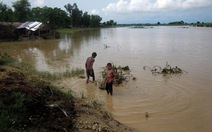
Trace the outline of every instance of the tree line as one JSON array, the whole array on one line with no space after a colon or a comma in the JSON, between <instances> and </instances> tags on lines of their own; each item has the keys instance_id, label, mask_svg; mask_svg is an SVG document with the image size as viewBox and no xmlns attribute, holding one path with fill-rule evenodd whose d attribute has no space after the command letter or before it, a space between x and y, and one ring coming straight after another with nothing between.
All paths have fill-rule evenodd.
<instances>
[{"instance_id":1,"label":"tree line","mask_svg":"<svg viewBox=\"0 0 212 132\"><path fill-rule=\"evenodd\" d=\"M31 3L27 0L16 0L18 1L12 3L12 5L13 9L7 5L2 2L0 2L0 21L7 22L16 22L35 21L39 21L45 23L46 23L52 28L64 28L71 27L75 28L80 27L99 27L103 25L104 26L112 26L117 25L115 24L117 23L112 20L110 20L101 24L102 18L98 15L91 15L87 12L83 12L83 11L79 9L76 3L72 4L69 3L64 6L65 10L55 7L54 8L45 6L43 7L35 7L31 8Z\"/></svg>"}]
</instances>

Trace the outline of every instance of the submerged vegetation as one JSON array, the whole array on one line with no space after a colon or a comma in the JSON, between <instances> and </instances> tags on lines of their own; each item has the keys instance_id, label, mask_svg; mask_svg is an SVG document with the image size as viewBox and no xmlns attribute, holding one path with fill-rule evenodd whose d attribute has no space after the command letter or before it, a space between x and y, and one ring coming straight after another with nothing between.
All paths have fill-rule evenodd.
<instances>
[{"instance_id":1,"label":"submerged vegetation","mask_svg":"<svg viewBox=\"0 0 212 132\"><path fill-rule=\"evenodd\" d=\"M48 79L52 81L61 80L62 78L75 77L79 77L83 76L84 72L84 69L78 68L73 68L73 69L69 71L69 70L66 71L61 73L57 73L43 72L37 72L38 76L42 78Z\"/></svg>"},{"instance_id":2,"label":"submerged vegetation","mask_svg":"<svg viewBox=\"0 0 212 132\"><path fill-rule=\"evenodd\" d=\"M187 73L187 72L176 66L175 67L171 67L167 62L166 65L164 68L160 68L162 67L156 65L151 68L148 66L144 66L143 69L146 70L150 70L151 71L153 75L161 74L165 75L176 74L180 74Z\"/></svg>"},{"instance_id":3,"label":"submerged vegetation","mask_svg":"<svg viewBox=\"0 0 212 132\"><path fill-rule=\"evenodd\" d=\"M16 63L12 64L15 65L13 66L19 69L22 69L25 74L30 75L36 78L40 78L48 81L53 81L60 80L64 78L73 77L80 77L84 75L84 69L80 68L72 68L71 70L67 70L64 72L57 72L51 73L47 71L38 71L34 68L28 64L22 62L20 63Z\"/></svg>"}]
</instances>

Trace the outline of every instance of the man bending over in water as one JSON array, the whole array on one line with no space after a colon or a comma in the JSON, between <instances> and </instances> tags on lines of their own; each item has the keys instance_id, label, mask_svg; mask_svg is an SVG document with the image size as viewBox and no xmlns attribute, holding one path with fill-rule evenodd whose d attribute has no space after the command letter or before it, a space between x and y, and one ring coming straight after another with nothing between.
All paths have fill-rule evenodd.
<instances>
[{"instance_id":1,"label":"man bending over in water","mask_svg":"<svg viewBox=\"0 0 212 132\"><path fill-rule=\"evenodd\" d=\"M86 71L87 77L87 82L86 80L87 84L89 82L89 78L90 76L93 77L93 81L95 81L95 77L93 67L93 63L95 62L95 58L97 55L97 53L95 52L93 52L91 57L88 57L85 64Z\"/></svg>"}]
</instances>

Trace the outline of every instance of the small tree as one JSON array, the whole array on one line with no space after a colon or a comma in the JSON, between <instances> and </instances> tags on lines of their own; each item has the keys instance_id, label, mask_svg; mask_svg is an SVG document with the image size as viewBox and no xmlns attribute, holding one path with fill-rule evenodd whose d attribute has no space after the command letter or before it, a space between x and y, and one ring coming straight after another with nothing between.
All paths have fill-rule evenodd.
<instances>
[{"instance_id":1,"label":"small tree","mask_svg":"<svg viewBox=\"0 0 212 132\"><path fill-rule=\"evenodd\" d=\"M99 15L91 15L91 27L99 27L100 25L100 23L102 19Z\"/></svg>"},{"instance_id":2,"label":"small tree","mask_svg":"<svg viewBox=\"0 0 212 132\"><path fill-rule=\"evenodd\" d=\"M4 21L9 22L14 21L14 14L12 10L12 9L2 2L0 4L0 21Z\"/></svg>"},{"instance_id":3,"label":"small tree","mask_svg":"<svg viewBox=\"0 0 212 132\"><path fill-rule=\"evenodd\" d=\"M29 19L30 17L30 20L35 21L35 20L44 22L44 19L42 19L46 17L45 15L45 17L43 16L44 14L44 9L46 8L35 7L31 9L30 15Z\"/></svg>"},{"instance_id":4,"label":"small tree","mask_svg":"<svg viewBox=\"0 0 212 132\"><path fill-rule=\"evenodd\" d=\"M29 16L30 10L30 6L31 8L30 2L29 4L28 0L19 0L15 2L14 2L12 6L13 6L15 10L14 13L15 11L16 20L22 22L26 21L26 19L27 21Z\"/></svg>"},{"instance_id":5,"label":"small tree","mask_svg":"<svg viewBox=\"0 0 212 132\"><path fill-rule=\"evenodd\" d=\"M82 26L87 27L91 26L90 25L90 14L89 16L88 12L84 12L86 13L83 13L81 21Z\"/></svg>"},{"instance_id":6,"label":"small tree","mask_svg":"<svg viewBox=\"0 0 212 132\"><path fill-rule=\"evenodd\" d=\"M78 7L76 3L72 4L74 5L68 4L64 6L67 11L68 12L71 19L71 25L74 27L79 27L81 25L82 11L78 9Z\"/></svg>"}]
</instances>

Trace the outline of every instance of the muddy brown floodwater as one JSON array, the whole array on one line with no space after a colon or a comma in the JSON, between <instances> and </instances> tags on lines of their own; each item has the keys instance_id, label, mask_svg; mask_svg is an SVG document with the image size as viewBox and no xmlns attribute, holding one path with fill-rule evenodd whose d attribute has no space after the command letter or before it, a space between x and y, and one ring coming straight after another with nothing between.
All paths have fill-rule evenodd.
<instances>
[{"instance_id":1,"label":"muddy brown floodwater","mask_svg":"<svg viewBox=\"0 0 212 132\"><path fill-rule=\"evenodd\" d=\"M124 66L128 65L131 69L131 74L137 78L136 81L130 81L120 86L114 88L114 96L108 96L105 91L99 89L96 83L85 84L85 79L70 78L62 81L61 84L66 86L66 90L72 89L76 95L80 97L84 96L90 99L96 99L102 102L107 110L120 122L143 132L201 132L199 131L208 132L212 131L212 64L211 58L212 54L212 36L212 28L192 27L174 27L158 26L160 27L131 28L127 27L123 28L114 28L91 30L69 34L62 34L60 40L39 40L22 42L0 43L0 50L8 53L19 60L28 62L34 65L39 71L62 72L77 67L84 68L85 60L94 50L98 54L94 65L97 81L101 78L100 72L107 62L112 62L117 66L119 65ZM160 75L154 76L148 71L143 70L143 66L151 66L158 65L164 67L167 61L172 66L178 66L189 73L173 76L168 76L164 77ZM149 117L144 116L147 112Z\"/></svg>"}]
</instances>

